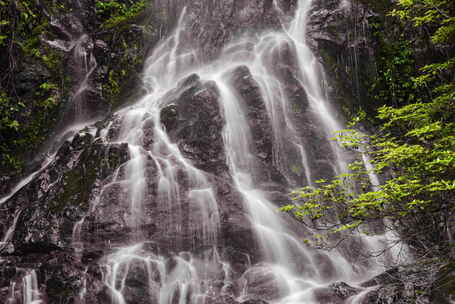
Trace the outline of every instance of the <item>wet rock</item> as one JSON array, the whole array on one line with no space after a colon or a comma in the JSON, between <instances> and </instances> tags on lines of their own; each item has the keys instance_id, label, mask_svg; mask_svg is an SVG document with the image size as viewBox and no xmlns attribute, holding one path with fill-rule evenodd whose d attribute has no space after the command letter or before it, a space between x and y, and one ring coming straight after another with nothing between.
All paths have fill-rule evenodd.
<instances>
[{"instance_id":1,"label":"wet rock","mask_svg":"<svg viewBox=\"0 0 455 304\"><path fill-rule=\"evenodd\" d=\"M327 90L334 105L350 108L360 105L368 109L368 105L362 101L368 100L368 88L365 84L375 78L375 44L369 32L369 24L371 19L378 15L358 1L331 0L315 1L309 17L309 26L308 36L323 63L325 68L329 86Z\"/></svg>"},{"instance_id":2,"label":"wet rock","mask_svg":"<svg viewBox=\"0 0 455 304\"><path fill-rule=\"evenodd\" d=\"M125 162L128 156L125 146L115 144L111 146L94 143L94 137L88 133L83 132L74 136L73 141L64 143L52 162L38 174L34 180L27 185L5 204L5 208L0 211L6 220L5 224L9 227L14 223L14 219L17 215L16 228L11 240L17 252L50 252L58 248L64 248L71 242L73 225L80 220L87 210L100 181L109 176L121 163Z\"/></svg>"},{"instance_id":3,"label":"wet rock","mask_svg":"<svg viewBox=\"0 0 455 304\"><path fill-rule=\"evenodd\" d=\"M177 106L173 104L171 104L167 106L161 111L161 121L163 125L164 125L167 131L172 131L177 126L178 118Z\"/></svg>"},{"instance_id":4,"label":"wet rock","mask_svg":"<svg viewBox=\"0 0 455 304\"><path fill-rule=\"evenodd\" d=\"M241 66L232 71L232 84L245 104L246 116L251 132L255 146L256 153L261 155L261 158L270 163L272 159L273 140L272 138L273 134L271 124L268 116L266 107L259 84L255 80L246 66Z\"/></svg>"},{"instance_id":5,"label":"wet rock","mask_svg":"<svg viewBox=\"0 0 455 304\"><path fill-rule=\"evenodd\" d=\"M266 265L256 265L263 257L244 204L242 195L238 192L228 171L222 132L225 123L219 103L220 94L216 83L203 81L194 73L181 81L162 99L161 122L144 115L138 136L142 141L140 165L134 166L134 146L119 142L122 131L122 113L117 113L95 126L94 132L87 130L69 136L50 164L0 209L1 229L3 233L14 223L17 214L17 228L12 237L13 252L16 256L6 268L0 268L0 293L4 295L4 287L10 279L21 281L21 276L11 271L11 265L37 268L40 286L45 289L50 303L63 303L74 301L84 286L88 287L86 297L87 303L110 303L113 294L103 282L107 270L97 266L106 262L104 258L121 246L147 241L143 254L159 253L167 257L182 251L192 251L198 258L216 247L222 260L230 263L232 282L225 283L219 262L210 271L220 274L209 285L219 292L224 286L228 297L211 296L209 303L238 304L232 296L241 292L246 285L249 299L241 304L265 304L286 295L288 290L276 269ZM182 43L198 47L202 61L213 59L226 44L246 29L254 31L279 28L293 13L296 1L246 0L196 1L165 1L170 7L175 6L177 20L182 5L188 4L185 28L181 35ZM248 122L252 132L257 174L256 178L272 199L281 200L289 185L279 168L273 162L273 131L261 88L246 66L241 66L232 71L230 82L234 90L243 101ZM310 148L316 175L326 177L332 174L328 144L324 145L324 133L317 125L309 112L307 93L298 80L294 50L286 44L276 55L272 70L285 84L283 89L293 106L298 134L311 138ZM89 80L96 86L83 97L96 103L99 99L101 71L106 72L125 55L126 60L134 60L138 53L115 50L105 37L81 37L79 46L96 58L100 67ZM218 202L220 221L216 245L204 243L203 211L199 200L191 199L191 186L205 192L193 171L204 174ZM148 290L148 276L144 263L134 262L125 280L124 296L127 303L156 303L157 285ZM154 130L158 123L164 125L171 141L176 144L183 155L197 170L188 170L179 160L154 158L150 154L157 140ZM341 303L359 290L343 283L337 283L316 292L321 303ZM170 200L167 193L158 193L159 183L170 183L161 179L165 168L172 172L172 181L176 186L173 193ZM315 256L326 278L334 278L333 266L325 255ZM80 25L90 29L91 23L80 23L77 19L63 24L73 36L81 34ZM336 46L346 44L342 37L321 34L313 39L321 44L330 38ZM287 157L298 163L299 158L289 139L283 139ZM328 16L329 12L314 13L319 20L313 25L324 26L323 18L335 23L337 15ZM132 209L132 197L140 193L141 210ZM315 272L304 264L295 268L311 276ZM80 240L83 245L80 252L72 251L74 240ZM302 174L302 168L293 168L295 179ZM143 168L145 175L127 179ZM180 256L187 262L192 259L188 253ZM176 264L175 259L166 264L171 270ZM62 28L58 39L64 39L66 34ZM126 32L136 36L138 31L131 29ZM146 184L138 192L135 188L142 183ZM290 250L294 254L302 254L299 250ZM330 9L333 2L324 1ZM389 288L378 292L391 293ZM61 49L70 46L62 42ZM77 78L84 76L77 70ZM170 151L159 151L165 156ZM81 223L79 232L75 223Z\"/></svg>"},{"instance_id":6,"label":"wet rock","mask_svg":"<svg viewBox=\"0 0 455 304\"><path fill-rule=\"evenodd\" d=\"M382 284L394 284L399 283L399 268L397 267L386 271L369 280L361 284L362 287L370 287Z\"/></svg>"},{"instance_id":7,"label":"wet rock","mask_svg":"<svg viewBox=\"0 0 455 304\"><path fill-rule=\"evenodd\" d=\"M256 183L268 184L269 188L274 186L285 184L286 182L279 169L274 166L273 155L274 143L273 145L274 135L270 116L267 109L261 88L249 70L247 66L241 66L232 71L231 80L232 86L242 101L247 122L251 132L253 146L251 148L253 154L257 156L255 160L254 172L252 172Z\"/></svg>"},{"instance_id":8,"label":"wet rock","mask_svg":"<svg viewBox=\"0 0 455 304\"><path fill-rule=\"evenodd\" d=\"M352 287L347 284L343 282L337 282L330 285L329 288L333 290L333 291L338 297L343 298L347 298L352 296L358 293L360 289Z\"/></svg>"},{"instance_id":9,"label":"wet rock","mask_svg":"<svg viewBox=\"0 0 455 304\"><path fill-rule=\"evenodd\" d=\"M222 131L224 123L220 110L216 84L210 82L206 83L202 83L197 76L190 76L181 82L171 98L170 104L163 109L161 114L162 122L166 127L169 132L170 138L177 143L184 156L191 160L194 166L202 170L215 174L226 171L226 161L224 151L224 145L222 137Z\"/></svg>"},{"instance_id":10,"label":"wet rock","mask_svg":"<svg viewBox=\"0 0 455 304\"><path fill-rule=\"evenodd\" d=\"M96 263L103 257L105 251L88 248L89 249L84 250L81 258L81 262L84 264L88 265Z\"/></svg>"},{"instance_id":11,"label":"wet rock","mask_svg":"<svg viewBox=\"0 0 455 304\"><path fill-rule=\"evenodd\" d=\"M268 302L261 299L251 299L241 302L241 304L268 304Z\"/></svg>"},{"instance_id":12,"label":"wet rock","mask_svg":"<svg viewBox=\"0 0 455 304\"><path fill-rule=\"evenodd\" d=\"M314 295L315 299L321 303L329 303L340 304L345 303L345 300L354 295L360 292L360 289L352 287L347 284L343 282L336 282L324 288L319 288L314 291Z\"/></svg>"},{"instance_id":13,"label":"wet rock","mask_svg":"<svg viewBox=\"0 0 455 304\"><path fill-rule=\"evenodd\" d=\"M13 265L5 265L7 261L1 261L0 274L0 288L8 288L12 279L16 275L17 271L16 267Z\"/></svg>"},{"instance_id":14,"label":"wet rock","mask_svg":"<svg viewBox=\"0 0 455 304\"><path fill-rule=\"evenodd\" d=\"M77 261L70 255L64 254L54 255L54 256L43 264L42 268L39 271L39 278L45 283L47 296L54 301L58 301L62 302L67 301L72 297L75 298L83 287L82 276L84 271L81 265L78 265Z\"/></svg>"},{"instance_id":15,"label":"wet rock","mask_svg":"<svg viewBox=\"0 0 455 304\"><path fill-rule=\"evenodd\" d=\"M8 193L13 187L14 186L13 181L14 178L11 176L0 176L0 196L2 196L2 197ZM17 180L16 183L18 182Z\"/></svg>"},{"instance_id":16,"label":"wet rock","mask_svg":"<svg viewBox=\"0 0 455 304\"><path fill-rule=\"evenodd\" d=\"M224 295L226 296L216 297L211 297L205 300L207 304L238 304L240 303L233 298L233 297Z\"/></svg>"},{"instance_id":17,"label":"wet rock","mask_svg":"<svg viewBox=\"0 0 455 304\"><path fill-rule=\"evenodd\" d=\"M184 7L186 7L186 19L184 20L185 28L182 37L183 43L191 46L198 50L200 58L205 61L209 61L215 58L220 53L221 49L239 35L246 32L255 31L259 31L282 28L281 22L286 22L293 15L297 0L281 0L277 1L267 0L239 1L231 0L217 1L195 0L173 1L157 0L154 5L166 12L168 28L172 28L177 23Z\"/></svg>"},{"instance_id":18,"label":"wet rock","mask_svg":"<svg viewBox=\"0 0 455 304\"><path fill-rule=\"evenodd\" d=\"M307 154L307 158L312 160L308 165L313 179L326 178L333 176L333 168L330 167L330 163L333 158L331 149L325 138L324 130L320 126L317 116L309 106L308 93L299 71L296 50L292 45L285 43L271 55L270 64L273 72L282 84L282 93L288 101L288 107L280 110L287 113L287 120L280 123L285 126L290 122L295 130L289 132L296 134L298 139L285 137L278 139L282 141L280 148L285 151L286 159L281 161L288 164L284 170L287 176L293 180L295 184L299 185L303 183L309 183L306 179L305 169L302 165L301 152L296 145L298 140L302 140L301 144Z\"/></svg>"},{"instance_id":19,"label":"wet rock","mask_svg":"<svg viewBox=\"0 0 455 304\"><path fill-rule=\"evenodd\" d=\"M430 292L431 286L435 280L435 275L437 272L438 263L434 261L421 261L415 264L412 264L391 269L360 285L363 286L372 286L376 285L379 287L369 292L366 297L365 304L383 304L396 303L400 304L417 303L445 303L443 302L432 302Z\"/></svg>"},{"instance_id":20,"label":"wet rock","mask_svg":"<svg viewBox=\"0 0 455 304\"><path fill-rule=\"evenodd\" d=\"M275 73L285 86L284 90L291 103L291 106L296 114L300 114L306 111L308 107L308 99L307 94L302 85L302 83L299 79L298 62L295 54L296 50L292 46L287 43L285 43L277 50L272 59L271 65Z\"/></svg>"},{"instance_id":21,"label":"wet rock","mask_svg":"<svg viewBox=\"0 0 455 304\"><path fill-rule=\"evenodd\" d=\"M34 269L37 276L37 288L39 288L41 296L49 303L74 303L85 285L88 294L92 293L96 294L103 284L84 269L84 267L72 256L71 252L58 251L51 255L43 254L36 255L30 259L18 258L14 260L7 258L7 261L0 265L0 272L1 276L6 275L10 279L7 286L14 282L16 291L13 297L10 289L2 298L2 285L0 285L0 300L5 303L7 299L21 303L22 298L21 291L24 288L22 279ZM91 296L87 296L87 303L98 303L90 301ZM12 263L14 264L14 272L9 270Z\"/></svg>"},{"instance_id":22,"label":"wet rock","mask_svg":"<svg viewBox=\"0 0 455 304\"><path fill-rule=\"evenodd\" d=\"M22 96L27 95L32 95L45 80L49 78L49 73L42 65L36 64L30 63L32 64L25 65L27 66L15 75L17 83L16 88L17 94Z\"/></svg>"},{"instance_id":23,"label":"wet rock","mask_svg":"<svg viewBox=\"0 0 455 304\"><path fill-rule=\"evenodd\" d=\"M337 277L339 275L336 270L335 266L330 258L327 253L323 252L317 252L314 257L315 264L319 266L317 268L321 277L328 281L330 281Z\"/></svg>"},{"instance_id":24,"label":"wet rock","mask_svg":"<svg viewBox=\"0 0 455 304\"><path fill-rule=\"evenodd\" d=\"M51 25L54 30L53 34L62 39L66 39L68 40L74 37L80 37L85 33L85 29L83 24L78 16L74 14L67 14L54 19ZM67 51L69 50L64 50Z\"/></svg>"},{"instance_id":25,"label":"wet rock","mask_svg":"<svg viewBox=\"0 0 455 304\"><path fill-rule=\"evenodd\" d=\"M288 291L286 284L280 274L281 273L277 273L277 269L273 269L273 267L266 265L262 266L255 266L249 269L245 273L242 277L243 280L245 280L245 285L248 292L248 296L256 303L262 303L268 301L272 301L278 299L289 292Z\"/></svg>"},{"instance_id":26,"label":"wet rock","mask_svg":"<svg viewBox=\"0 0 455 304\"><path fill-rule=\"evenodd\" d=\"M453 262L446 265L437 273L435 282L432 285L431 298L431 302L433 303L448 304L452 303L455 299L455 263Z\"/></svg>"},{"instance_id":27,"label":"wet rock","mask_svg":"<svg viewBox=\"0 0 455 304\"><path fill-rule=\"evenodd\" d=\"M52 253L53 252L62 250L61 248L53 244L44 242L38 242L40 241L33 243L23 243L17 246L16 249L16 254L21 255L26 255L35 253L44 254Z\"/></svg>"}]
</instances>

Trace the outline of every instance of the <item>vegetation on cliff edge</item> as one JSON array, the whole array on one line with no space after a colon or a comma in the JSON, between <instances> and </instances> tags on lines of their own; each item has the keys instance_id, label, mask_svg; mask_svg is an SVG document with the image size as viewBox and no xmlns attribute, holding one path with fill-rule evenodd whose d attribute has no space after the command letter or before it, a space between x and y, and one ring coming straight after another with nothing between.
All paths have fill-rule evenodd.
<instances>
[{"instance_id":1,"label":"vegetation on cliff edge","mask_svg":"<svg viewBox=\"0 0 455 304\"><path fill-rule=\"evenodd\" d=\"M137 83L137 77L130 77L138 74L146 51L143 34L149 29L131 25L141 22L147 6L145 1L121 0L97 1L87 7L73 8L73 3L65 1L61 2L24 0L12 1L0 0L0 64L0 68L3 72L0 78L0 171L5 174L12 175L21 171L24 167L24 162L30 159L55 127L70 97L72 86L71 74L68 70L68 59L70 55L49 45L45 40L60 39L58 29L52 26L51 22L72 14L85 14L81 20L92 38L105 42L105 47L97 45L96 56L101 77L94 81L100 82L102 98L107 104L115 105L123 83L130 84L129 79Z\"/></svg>"},{"instance_id":2,"label":"vegetation on cliff edge","mask_svg":"<svg viewBox=\"0 0 455 304\"><path fill-rule=\"evenodd\" d=\"M455 215L455 56L455 2L442 0L401 0L388 12L387 21L393 23L394 32L380 33L381 23L374 24L372 30L379 38L378 75L376 81L371 84L372 99L379 105L377 109L379 133L375 136L369 136L353 130L342 130L339 137L348 148L368 154L375 168L373 172L385 180L378 188L371 185L367 170L360 161L351 164L351 172L330 181L318 180L318 187L306 187L292 192L292 198L298 202L294 205L285 206L283 210L291 212L309 225L335 232L359 228L364 223L384 220L400 233L402 240L423 256L449 258L454 249ZM352 126L363 121L364 114L354 120ZM339 221L333 221L332 212L339 214ZM353 192L353 184L359 185ZM322 222L330 222L321 227Z\"/></svg>"}]
</instances>

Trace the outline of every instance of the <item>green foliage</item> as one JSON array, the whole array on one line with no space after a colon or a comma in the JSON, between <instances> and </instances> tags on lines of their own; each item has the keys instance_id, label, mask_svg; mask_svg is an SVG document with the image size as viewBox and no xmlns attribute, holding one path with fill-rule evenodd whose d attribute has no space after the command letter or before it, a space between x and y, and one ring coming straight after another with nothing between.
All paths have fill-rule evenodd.
<instances>
[{"instance_id":1,"label":"green foliage","mask_svg":"<svg viewBox=\"0 0 455 304\"><path fill-rule=\"evenodd\" d=\"M107 29L111 29L118 26L125 24L136 18L143 12L146 7L146 3L145 0L138 1L130 5L120 2L113 0L108 1L96 1L96 12L98 17L103 20L102 28Z\"/></svg>"},{"instance_id":2,"label":"green foliage","mask_svg":"<svg viewBox=\"0 0 455 304\"><path fill-rule=\"evenodd\" d=\"M50 26L51 19L67 13L71 11L71 2L65 2L24 0L10 1L0 0L0 62L1 75L0 84L0 170L8 174L21 169L23 160L33 153L55 125L59 110L68 93L69 77L64 74L64 54L43 42L43 38L52 39L56 30ZM120 99L118 96L124 87L130 84L129 79L138 74L144 55L143 37L139 27L130 26L146 17L144 13L149 4L144 0L108 0L94 2L96 17L90 25L94 31L94 38L104 41L109 46L109 55L96 57L98 64L107 68L104 80L101 84L103 97L114 105Z\"/></svg>"},{"instance_id":3,"label":"green foliage","mask_svg":"<svg viewBox=\"0 0 455 304\"><path fill-rule=\"evenodd\" d=\"M307 187L294 191L291 196L297 204L283 207L284 211L290 212L303 221L311 221L316 227L321 223L330 223L332 232L355 229L364 223L384 219L394 224L404 240L423 254L446 256L453 244L447 243L455 214L455 57L450 56L454 48L455 6L452 1L438 0L400 0L388 18L394 18L394 28L405 29L409 35L399 34L400 40L391 41L381 32L382 26L376 26L380 50L378 64L378 77L372 88L374 99L383 105L378 108L377 118L381 121L380 136L368 136L353 130L340 131L339 139L350 149L368 153L375 168L375 173L385 178L385 182L378 188L370 184L367 171L359 161L351 164L349 173L329 181L321 181L316 188ZM416 53L419 45L430 45L432 51L426 54L425 65L419 66ZM351 127L365 119L366 115L362 112L354 120ZM430 33L426 36L415 38L416 33L421 33L422 29Z\"/></svg>"},{"instance_id":4,"label":"green foliage","mask_svg":"<svg viewBox=\"0 0 455 304\"><path fill-rule=\"evenodd\" d=\"M399 33L390 33L390 29L380 23L376 23L373 27L373 34L378 42L377 71L377 76L375 81L371 85L369 89L369 96L379 104L384 103L396 105L417 101L421 99L425 92L420 92L412 80L415 77L417 77L415 54L412 42L406 39L409 34L402 25L395 25L402 29Z\"/></svg>"},{"instance_id":5,"label":"green foliage","mask_svg":"<svg viewBox=\"0 0 455 304\"><path fill-rule=\"evenodd\" d=\"M103 97L107 99L112 106L115 107L126 99L125 91L133 89L133 82L136 83L145 55L143 41L144 41L143 32L139 31L139 27L131 25L140 23L147 23L150 27L150 20L145 22L145 10L150 8L149 2L142 0L127 1L119 0L109 0L107 1L97 1L95 4L97 20L100 28L100 38L108 44L111 48L111 56L104 58L99 58L99 64L104 65L108 67L102 86L102 91Z\"/></svg>"},{"instance_id":6,"label":"green foliage","mask_svg":"<svg viewBox=\"0 0 455 304\"><path fill-rule=\"evenodd\" d=\"M425 249L440 242L444 237L449 220L455 212L455 126L453 122L444 124L440 121L416 123L413 118L407 118L409 112L391 108L381 108L381 116L389 123L392 116L395 123L385 124L383 131L392 130L399 124L408 131L399 138L390 136L369 138L375 150L369 152L374 162L377 174L394 173L376 190L369 182L368 173L361 163L354 163L350 166L351 172L330 181L320 181L317 188L307 187L297 190L290 195L298 204L283 207L284 211L292 212L300 219L322 220L332 224L332 233L357 228L363 223L387 217L392 221L407 226L404 232L404 239L411 239L420 234L422 228L437 234L438 238L426 239ZM345 131L343 136L347 146L354 147L364 141L364 137L353 131L351 141ZM333 221L332 214L337 214L339 221ZM353 189L355 185L359 186L356 192ZM431 112L430 107L426 115ZM425 117L427 121L432 119Z\"/></svg>"},{"instance_id":7,"label":"green foliage","mask_svg":"<svg viewBox=\"0 0 455 304\"><path fill-rule=\"evenodd\" d=\"M398 8L394 9L391 13L391 15L396 16L403 20L413 23L416 27L421 27L426 26L426 28L431 30L431 39L434 44L447 44L454 41L455 37L455 19L454 15L455 7L452 0L400 0Z\"/></svg>"},{"instance_id":8,"label":"green foliage","mask_svg":"<svg viewBox=\"0 0 455 304\"><path fill-rule=\"evenodd\" d=\"M0 82L0 168L3 172L8 171L19 171L22 167L24 153L31 153L43 140L55 121L61 93L57 83L61 83L62 73L60 64L62 60L61 55L42 43L41 36L50 30L48 15L44 14L42 5L32 0L19 0L12 2L0 1L0 53L6 56L0 56L0 67L2 71ZM25 73L31 82L21 89L17 88L21 81L20 74ZM46 2L50 11L60 10L61 6ZM43 71L36 74L35 70Z\"/></svg>"},{"instance_id":9,"label":"green foliage","mask_svg":"<svg viewBox=\"0 0 455 304\"><path fill-rule=\"evenodd\" d=\"M119 75L117 75L116 71L112 70L108 73L108 81L105 85L104 88L109 96L115 96L119 94L120 92L120 85L118 81L119 77Z\"/></svg>"}]
</instances>

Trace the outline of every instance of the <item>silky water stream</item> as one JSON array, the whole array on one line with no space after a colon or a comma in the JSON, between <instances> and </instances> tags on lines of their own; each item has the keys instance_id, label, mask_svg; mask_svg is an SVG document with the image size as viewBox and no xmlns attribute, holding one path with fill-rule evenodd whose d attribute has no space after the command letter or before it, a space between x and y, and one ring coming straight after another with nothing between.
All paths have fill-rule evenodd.
<instances>
[{"instance_id":1,"label":"silky water stream","mask_svg":"<svg viewBox=\"0 0 455 304\"><path fill-rule=\"evenodd\" d=\"M131 159L127 165L131 209L129 226L134 227L142 220L141 203L147 181L145 169L147 160L155 162L159 173L158 191L163 199L161 203L174 204L186 198L181 197L176 174L183 171L190 181L187 199L199 209L200 217L193 220L193 225L201 225L203 236L199 239L207 250L202 253L183 252L167 257L146 253L146 241L122 248L106 257L106 285L110 288L115 303L127 303L124 293L126 279L134 264L141 263L148 274L150 302L163 304L172 303L204 303L220 292L227 292L233 284L244 285L242 292L230 295L240 300L249 298L249 285L255 276L266 276L278 291L271 301L279 303L317 303L313 292L337 280L352 282L368 277L374 270L355 266L348 262L338 250L323 255L326 259L325 264L332 268L330 277L323 273L318 264L321 254L307 248L285 222L285 218L277 212L277 206L267 199L267 195L255 184L255 158L251 150L253 138L245 111L244 102L232 83L233 72L239 67L246 67L259 87L269 117L273 132L274 162L284 176L288 176L282 138L288 138L298 152L303 171L303 183L312 184L312 174L304 144L300 138L292 119L292 111L283 85L270 65L274 55L284 45L290 45L295 49L301 86L305 88L312 110L319 121L327 138L342 127L335 119L321 89L320 66L305 41L306 18L312 2L302 0L293 21L285 31L266 33L258 37L245 37L227 46L218 60L209 64L198 64L196 51L185 49L184 42L181 36L185 26L185 10L183 12L175 33L158 47L148 60L144 79L150 90L149 94L133 106L123 111L123 125L119 141L128 143ZM220 221L215 191L202 172L194 167L171 141L161 124L154 124L155 142L150 150L141 145L142 126L146 120L160 121L160 111L166 104L166 93L173 89L175 84L191 74L197 74L203 82L214 83L219 93L219 101L225 123L223 131L224 148L230 175L247 212L261 251L262 260L252 265L233 282L229 263L222 260L217 248ZM333 158L332 167L336 174L347 172L346 157L336 143L330 143ZM168 229L179 229L178 224L181 216L178 212L172 215L176 220L177 226ZM358 295L348 303L358 303L364 296ZM221 288L213 286L221 277L223 282Z\"/></svg>"}]
</instances>

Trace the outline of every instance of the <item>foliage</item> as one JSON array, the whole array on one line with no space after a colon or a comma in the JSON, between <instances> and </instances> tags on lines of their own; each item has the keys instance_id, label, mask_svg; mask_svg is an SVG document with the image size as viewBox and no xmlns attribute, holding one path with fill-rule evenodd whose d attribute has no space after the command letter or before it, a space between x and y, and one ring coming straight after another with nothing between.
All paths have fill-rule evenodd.
<instances>
[{"instance_id":1,"label":"foliage","mask_svg":"<svg viewBox=\"0 0 455 304\"><path fill-rule=\"evenodd\" d=\"M108 67L102 85L102 94L109 102L111 106L115 107L128 98L124 95L126 90L132 91L139 78L139 74L145 57L143 41L143 36L145 28L151 28L151 23L156 20L144 20L146 15L144 12L151 7L145 0L132 1L112 0L106 1L95 2L96 14L100 29L100 38L108 43L112 47L110 56L99 58L99 63ZM130 25L134 23L147 24L142 27L134 26ZM155 16L152 12L149 16Z\"/></svg>"},{"instance_id":2,"label":"foliage","mask_svg":"<svg viewBox=\"0 0 455 304\"><path fill-rule=\"evenodd\" d=\"M141 0L130 5L120 2L113 0L108 1L98 1L95 3L97 16L103 20L102 28L107 29L111 29L118 26L126 23L139 16L143 12L146 7L146 3L145 0Z\"/></svg>"},{"instance_id":3,"label":"foliage","mask_svg":"<svg viewBox=\"0 0 455 304\"><path fill-rule=\"evenodd\" d=\"M418 76L417 65L417 58L415 43L406 38L412 36L413 29L388 15L384 18L374 17L370 19L370 26L373 40L375 44L376 55L375 59L376 63L376 77L373 82L369 86L369 98L374 101L376 106L382 104L397 105L409 102L419 101L427 94L426 90L422 90L414 84L412 79Z\"/></svg>"},{"instance_id":4,"label":"foliage","mask_svg":"<svg viewBox=\"0 0 455 304\"><path fill-rule=\"evenodd\" d=\"M304 221L309 221L316 227L328 222L332 232L354 229L365 223L386 219L401 233L402 239L422 254L441 256L446 256L453 244L449 243L454 232L455 198L455 60L447 50L453 50L453 33L455 10L453 2L442 0L401 0L390 15L404 28L412 26L416 33L423 29L430 33L427 37L427 42L433 48L431 55L425 58L428 63L419 68L416 63L416 39L411 35L409 39L382 46L378 80L372 87L377 90L377 83L385 83L385 87L391 88L392 95L385 94L376 96L384 105L378 108L378 118L382 124L379 136L368 136L353 130L344 130L340 136L346 147L368 154L375 168L375 172L368 172L359 161L350 165L351 172L330 181L320 181L318 188L306 187L295 191L290 195L298 203L282 208ZM368 176L374 173L386 179L382 185L372 185ZM394 101L390 102L389 96L395 97ZM368 142L369 151L365 150Z\"/></svg>"},{"instance_id":5,"label":"foliage","mask_svg":"<svg viewBox=\"0 0 455 304\"><path fill-rule=\"evenodd\" d=\"M51 18L57 18L72 11L73 2L66 2L24 0L10 1L0 0L0 68L3 72L0 81L0 171L10 174L22 169L24 160L30 157L45 139L56 124L58 114L69 95L70 77L64 73L66 54L60 52L46 44L42 39L59 38L55 28L50 25ZM106 49L110 53L96 58L99 66L105 66L105 80L100 80L104 97L111 101L118 95L132 73L142 63L141 59L143 54L142 35L138 27L130 26L134 22L140 21L147 6L145 0L109 0L107 1L97 1L85 5L93 5L96 15L88 17L84 26L91 29L94 40L106 42Z\"/></svg>"},{"instance_id":6,"label":"foliage","mask_svg":"<svg viewBox=\"0 0 455 304\"><path fill-rule=\"evenodd\" d=\"M61 60L61 55L41 42L41 35L49 30L49 17L42 12L42 7L34 1L28 0L0 1L0 53L5 55L0 57L0 67L3 71L0 82L0 170L13 171L21 169L23 157L26 151L31 152L43 141L48 131L55 121L55 117L59 106L59 90L57 83L61 82L62 72L58 64ZM50 11L58 11L62 9L61 5L49 7Z\"/></svg>"}]
</instances>

